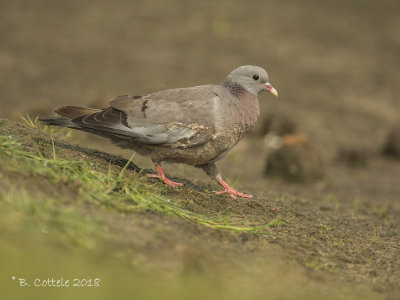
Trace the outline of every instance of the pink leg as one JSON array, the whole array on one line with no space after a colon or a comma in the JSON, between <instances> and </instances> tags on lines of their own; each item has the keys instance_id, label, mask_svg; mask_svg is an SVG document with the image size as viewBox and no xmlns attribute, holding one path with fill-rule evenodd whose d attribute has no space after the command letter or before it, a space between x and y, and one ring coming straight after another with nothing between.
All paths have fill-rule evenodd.
<instances>
[{"instance_id":1,"label":"pink leg","mask_svg":"<svg viewBox=\"0 0 400 300\"><path fill-rule=\"evenodd\" d=\"M157 168L158 175L154 174L147 174L148 177L156 178L160 178L164 183L172 187L183 186L183 184L181 183L175 182L167 178L161 166L162 165L156 164L156 168Z\"/></svg>"},{"instance_id":2,"label":"pink leg","mask_svg":"<svg viewBox=\"0 0 400 300\"><path fill-rule=\"evenodd\" d=\"M224 187L224 190L216 192L214 192L218 195L222 194L227 193L234 199L236 199L236 196L248 198L252 198L253 196L253 195L242 193L237 191L230 186L228 186L230 185L223 180L221 178L220 180L216 180L220 185Z\"/></svg>"}]
</instances>

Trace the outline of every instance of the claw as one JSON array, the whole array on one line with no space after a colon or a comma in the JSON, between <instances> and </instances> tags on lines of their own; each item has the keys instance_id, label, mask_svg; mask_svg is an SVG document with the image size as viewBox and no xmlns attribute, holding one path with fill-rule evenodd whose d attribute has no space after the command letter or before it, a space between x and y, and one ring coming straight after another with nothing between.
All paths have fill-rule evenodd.
<instances>
[{"instance_id":1,"label":"claw","mask_svg":"<svg viewBox=\"0 0 400 300\"><path fill-rule=\"evenodd\" d=\"M161 165L156 165L158 174L147 174L148 177L153 178L159 178L166 184L174 188L179 186L183 186L183 184L178 182L175 182L167 178L162 169Z\"/></svg>"},{"instance_id":2,"label":"claw","mask_svg":"<svg viewBox=\"0 0 400 300\"><path fill-rule=\"evenodd\" d=\"M238 198L236 196L247 198L251 198L254 197L253 195L249 194L242 193L238 191L237 191L230 186L223 180L221 179L222 180L217 180L217 181L220 185L224 187L224 190L215 192L216 195L220 195L226 193L228 193L231 198L236 199Z\"/></svg>"}]
</instances>

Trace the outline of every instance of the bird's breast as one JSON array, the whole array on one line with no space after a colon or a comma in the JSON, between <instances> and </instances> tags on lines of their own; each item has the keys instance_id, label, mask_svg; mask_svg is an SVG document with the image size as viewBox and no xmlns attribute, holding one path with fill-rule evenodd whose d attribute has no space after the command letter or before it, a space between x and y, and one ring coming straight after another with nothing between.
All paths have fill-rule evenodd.
<instances>
[{"instance_id":1,"label":"bird's breast","mask_svg":"<svg viewBox=\"0 0 400 300\"><path fill-rule=\"evenodd\" d=\"M258 99L255 95L248 93L244 93L239 96L237 101L231 103L225 111L224 125L223 127L225 132L232 134L240 139L256 122L260 114Z\"/></svg>"}]
</instances>

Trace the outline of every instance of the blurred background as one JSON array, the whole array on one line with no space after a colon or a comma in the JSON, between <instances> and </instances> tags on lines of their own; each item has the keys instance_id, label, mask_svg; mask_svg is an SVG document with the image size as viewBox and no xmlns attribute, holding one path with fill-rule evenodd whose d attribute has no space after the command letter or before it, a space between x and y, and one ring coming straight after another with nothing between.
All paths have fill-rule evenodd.
<instances>
[{"instance_id":1,"label":"blurred background","mask_svg":"<svg viewBox=\"0 0 400 300\"><path fill-rule=\"evenodd\" d=\"M0 116L18 120L21 115L49 115L61 104L104 107L112 97L123 94L142 95L163 89L221 82L230 71L240 65L251 64L262 66L269 72L271 82L279 92L280 98L274 99L266 93L260 96L263 117L272 113L283 114L294 120L300 129L327 146L337 143L364 143L371 146L380 141L385 128L397 120L399 112L399 91L397 87L399 76L400 25L398 0L390 0L381 2L360 0L344 1L181 1L98 1L45 1L1 1L0 2Z\"/></svg>"}]
</instances>

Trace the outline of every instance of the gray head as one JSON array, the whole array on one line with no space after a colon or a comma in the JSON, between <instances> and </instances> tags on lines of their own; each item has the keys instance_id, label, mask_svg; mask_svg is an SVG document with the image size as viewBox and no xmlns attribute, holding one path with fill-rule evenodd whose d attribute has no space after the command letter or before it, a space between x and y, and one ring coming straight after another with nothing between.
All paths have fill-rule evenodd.
<instances>
[{"instance_id":1,"label":"gray head","mask_svg":"<svg viewBox=\"0 0 400 300\"><path fill-rule=\"evenodd\" d=\"M276 90L272 86L269 82L267 72L263 68L256 66L247 65L245 66L241 66L234 70L229 74L225 80L225 82L228 82L239 85L248 92L256 95L261 92L267 90L276 96L278 95Z\"/></svg>"}]
</instances>

